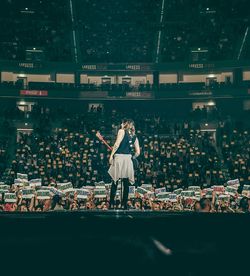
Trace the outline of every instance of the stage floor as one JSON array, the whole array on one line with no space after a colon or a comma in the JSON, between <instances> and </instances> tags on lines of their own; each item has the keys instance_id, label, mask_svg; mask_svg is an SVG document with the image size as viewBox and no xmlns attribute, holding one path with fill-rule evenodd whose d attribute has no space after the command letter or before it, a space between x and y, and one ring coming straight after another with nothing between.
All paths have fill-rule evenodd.
<instances>
[{"instance_id":1,"label":"stage floor","mask_svg":"<svg viewBox=\"0 0 250 276\"><path fill-rule=\"evenodd\" d=\"M91 210L89 211L86 210L82 211L69 211L47 212L39 212L35 213L31 212L22 213L18 212L8 213L0 212L0 231L8 236L16 232L16 229L25 236L27 234L26 229L34 229L33 233L39 235L43 235L48 233L43 230L49 228L54 230L50 234L58 233L69 236L74 233L80 237L87 234L93 235L102 233L109 235L117 233L121 235L133 234L150 235L169 235L174 239L189 236L190 238L207 239L207 238L220 239L225 238L236 233L240 233L242 235L246 234L245 240L247 240L248 234L250 230L250 215L242 213L205 213L183 212L149 211L135 211L113 210L103 211ZM223 235L218 234L223 233Z\"/></svg>"},{"instance_id":2,"label":"stage floor","mask_svg":"<svg viewBox=\"0 0 250 276\"><path fill-rule=\"evenodd\" d=\"M96 271L106 274L110 269L111 264L115 267L129 273L133 270L137 270L139 274L146 271L154 273L163 270L171 272L169 275L226 275L239 275L239 272L244 272L249 259L248 248L250 248L250 216L246 214L221 214L216 213L208 214L189 212L172 213L164 211L133 211L113 210L109 211L84 211L36 213L0 213L0 242L3 261L11 261L7 258L14 252L28 252L28 257L32 264L39 264L46 259L57 263L56 269L62 269L64 264L71 264L78 273L90 266ZM27 259L27 254L18 254L18 261L22 265ZM240 260L241 265L235 265Z\"/></svg>"}]
</instances>

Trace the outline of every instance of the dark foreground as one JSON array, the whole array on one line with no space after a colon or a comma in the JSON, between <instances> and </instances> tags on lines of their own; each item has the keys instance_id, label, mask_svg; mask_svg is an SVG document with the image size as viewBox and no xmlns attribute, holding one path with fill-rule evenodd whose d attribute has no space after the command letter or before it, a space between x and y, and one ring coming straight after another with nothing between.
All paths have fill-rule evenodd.
<instances>
[{"instance_id":1,"label":"dark foreground","mask_svg":"<svg viewBox=\"0 0 250 276\"><path fill-rule=\"evenodd\" d=\"M124 272L128 275L141 275L150 273L152 275L241 275L239 274L250 275L250 216L246 214L208 214L186 213L147 212L125 211L82 211L84 212L30 213L0 213L0 224L1 262L13 272L34 272L38 271L47 274L55 273L59 275L65 273L72 275L84 275L88 272L100 275L119 275Z\"/></svg>"}]
</instances>

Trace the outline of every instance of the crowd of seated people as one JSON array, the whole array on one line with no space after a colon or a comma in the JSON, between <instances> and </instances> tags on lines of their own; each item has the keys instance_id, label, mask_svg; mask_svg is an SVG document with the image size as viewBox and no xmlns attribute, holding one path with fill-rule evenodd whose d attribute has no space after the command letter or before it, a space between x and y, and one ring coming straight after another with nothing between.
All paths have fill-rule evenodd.
<instances>
[{"instance_id":1,"label":"crowd of seated people","mask_svg":"<svg viewBox=\"0 0 250 276\"><path fill-rule=\"evenodd\" d=\"M0 137L0 175L1 177L6 168L9 156L8 155L8 139L3 137Z\"/></svg>"},{"instance_id":2,"label":"crowd of seated people","mask_svg":"<svg viewBox=\"0 0 250 276\"><path fill-rule=\"evenodd\" d=\"M202 105L204 106L198 106L191 110L190 115L190 119L193 120L202 120L206 122L216 121L221 119L222 117L220 110L218 110L216 106L208 106Z\"/></svg>"},{"instance_id":3,"label":"crowd of seated people","mask_svg":"<svg viewBox=\"0 0 250 276\"><path fill-rule=\"evenodd\" d=\"M175 92L175 95L177 91L200 91L205 90L210 91L208 90L213 90L214 92L219 89L232 88L240 87L243 88L248 88L250 84L249 81L243 81L239 83L235 84L229 81L224 82L220 82L214 81L214 82L207 84L204 82L188 82L168 83L160 83L159 86L159 90L162 91Z\"/></svg>"},{"instance_id":4,"label":"crowd of seated people","mask_svg":"<svg viewBox=\"0 0 250 276\"><path fill-rule=\"evenodd\" d=\"M162 44L162 61L168 62L183 61L187 61L190 57L190 52L191 48L208 48L208 58L211 60L221 60L234 59L237 55L239 51L239 46L243 38L250 19L248 12L247 14L248 1L231 1L227 4L223 1L178 1L175 0L171 1L167 1L165 10L163 35Z\"/></svg>"},{"instance_id":5,"label":"crowd of seated people","mask_svg":"<svg viewBox=\"0 0 250 276\"><path fill-rule=\"evenodd\" d=\"M158 43L158 32L161 31L162 37L160 45L161 49L160 60L164 62L186 61L190 56L190 48L208 48L208 60L219 60L234 59L238 55L241 43L249 23L248 4L247 0L238 1L234 0L226 5L224 1L202 1L198 0L192 1L165 1L164 19L161 27L160 23L162 0L151 1L147 0L134 1L130 0L115 0L105 1L95 0L73 0L74 21L75 23L73 27L70 10L70 2L66 0L61 1L55 0L51 1L45 0L38 1L18 0L3 0L1 4L0 19L1 26L0 33L0 59L24 60L26 48L44 50L45 59L52 61L72 61L72 53L73 45L71 37L73 28L76 30L76 46L79 57L83 62L154 62ZM248 41L240 57L249 57ZM192 24L195 19L196 24Z\"/></svg>"},{"instance_id":6,"label":"crowd of seated people","mask_svg":"<svg viewBox=\"0 0 250 276\"><path fill-rule=\"evenodd\" d=\"M105 146L101 144L95 136L96 131L101 131L111 143L119 127L120 122L125 113L115 111L105 112L101 109L71 116L66 113L60 112L60 116L52 113L47 109L42 109L35 105L30 117L37 121L34 125L35 131L29 135L24 134L20 136L19 141L16 146L16 156L12 163L10 183L17 172L28 174L30 178L42 178L44 184L48 185L51 177L59 181L71 181L77 187L90 184L94 181L108 180L107 172L108 168L107 158L109 154ZM149 181L156 187L166 186L170 191L178 187L187 187L192 183L209 185L214 182L221 183L225 180L220 168L212 136L201 132L198 127L187 122L170 122L166 117L155 114L150 116L135 111L131 114L137 125L137 134L142 146L141 166L140 171L136 177L139 185ZM51 122L60 117L57 130L52 132Z\"/></svg>"},{"instance_id":7,"label":"crowd of seated people","mask_svg":"<svg viewBox=\"0 0 250 276\"><path fill-rule=\"evenodd\" d=\"M157 32L159 28L161 1L159 0L152 1L148 0L139 1L127 0L118 1L116 0L103 1L97 0L89 0L85 1L77 0L76 5L78 30L80 37L80 46L83 61L96 62L152 62L157 38Z\"/></svg>"},{"instance_id":8,"label":"crowd of seated people","mask_svg":"<svg viewBox=\"0 0 250 276\"><path fill-rule=\"evenodd\" d=\"M34 134L22 136L17 145L16 156L12 163L11 169L12 181L17 172L28 174L30 178L42 178L45 185L48 185L51 177L59 181L71 181L77 187L81 187L101 180L108 181L109 178L107 173L108 167L107 159L109 154L105 146L100 143L95 137L95 131L89 134L72 132L67 129L60 129L55 133L42 138ZM218 157L212 144L213 142L211 136L201 134L200 130L194 131L191 130L185 137L175 138L167 138L155 136L138 136L142 141L142 152L140 170L136 177L138 185L145 183L152 183L154 187L166 187L170 191L179 187L188 187L193 183L208 186L213 183L220 184L225 180L221 171Z\"/></svg>"},{"instance_id":9,"label":"crowd of seated people","mask_svg":"<svg viewBox=\"0 0 250 276\"><path fill-rule=\"evenodd\" d=\"M249 129L240 130L236 129L226 132L222 132L222 136L221 145L223 157L229 170L230 176L234 177L239 174L242 182L246 183L250 181L250 133Z\"/></svg>"},{"instance_id":10,"label":"crowd of seated people","mask_svg":"<svg viewBox=\"0 0 250 276\"><path fill-rule=\"evenodd\" d=\"M175 92L179 90L179 91L182 90L203 90L207 87L206 86L204 82L198 82L186 83L183 82L179 83L161 83L159 88L161 92L162 91L175 91Z\"/></svg>"},{"instance_id":11,"label":"crowd of seated people","mask_svg":"<svg viewBox=\"0 0 250 276\"><path fill-rule=\"evenodd\" d=\"M140 133L145 133L148 135L157 135L161 134L170 135L178 135L183 129L185 124L185 128L190 128L191 124L190 123L184 124L184 121L180 120L175 120L169 117L166 113L146 112L140 112L135 109L131 109L127 112L118 111L115 109L103 111L103 109L99 107L98 109L91 106L90 111L86 113L76 114L73 116L68 113L63 114L62 126L64 126L73 132L77 131L79 132L90 133L94 130L95 131L100 131L105 134L111 134L115 135L116 131L117 131L121 121L125 117L131 117L136 123L136 127L138 130L138 134L140 137Z\"/></svg>"},{"instance_id":12,"label":"crowd of seated people","mask_svg":"<svg viewBox=\"0 0 250 276\"><path fill-rule=\"evenodd\" d=\"M82 83L78 84L72 83L48 82L29 82L28 86L24 86L24 84L20 81L2 81L0 84L0 89L12 89L14 90L25 89L27 88L31 90L56 90L60 91L65 90L71 91L72 94L74 91L89 92L114 92L114 96L118 96L118 92L125 92L124 96L126 96L126 92L155 92L157 96L163 98L167 96L169 97L171 96L176 97L180 96L183 97L189 95L189 93L193 93L203 91L214 95L221 94L222 90L224 94L227 87L226 94L229 95L238 96L247 94L247 88L250 88L250 81L245 81L235 84L228 82L214 82L213 84L207 85L203 82L188 82L168 83L150 84L149 82L136 85L129 83L121 83L117 84L113 83L104 83L100 84L92 83ZM238 88L236 91L231 88ZM239 88L243 88L240 91Z\"/></svg>"},{"instance_id":13,"label":"crowd of seated people","mask_svg":"<svg viewBox=\"0 0 250 276\"><path fill-rule=\"evenodd\" d=\"M143 153L138 181L140 183L152 183L156 187L166 187L168 192L178 188L187 187L194 184L206 187L212 185L212 183L222 184L225 181L224 176L220 168L220 162L213 145L213 140L211 136L206 134L202 134L199 130L194 131L192 130L186 134L186 138L182 137L172 139L155 136L144 137L142 144L142 151Z\"/></svg>"},{"instance_id":14,"label":"crowd of seated people","mask_svg":"<svg viewBox=\"0 0 250 276\"><path fill-rule=\"evenodd\" d=\"M79 84L71 83L47 82L29 82L28 87L29 89L34 90L61 90L82 91L86 91L90 92L95 91L115 91L113 92L119 91L130 92L128 91L147 92L152 91L153 87L152 84L149 83L137 85L133 85L128 83L122 83L118 84L110 83L104 83L100 84L92 83L83 83ZM17 82L11 81L4 81L0 83L0 88L24 89L23 83L16 81Z\"/></svg>"},{"instance_id":15,"label":"crowd of seated people","mask_svg":"<svg viewBox=\"0 0 250 276\"><path fill-rule=\"evenodd\" d=\"M45 58L50 61L71 61L71 41L70 39L71 29L69 7L69 3L65 0L61 1L53 0L54 1L43 0L39 1L17 0L1 0L0 21L1 26L0 31L0 59L21 60L25 60L26 56L25 55L26 48L38 48L44 50Z\"/></svg>"}]
</instances>

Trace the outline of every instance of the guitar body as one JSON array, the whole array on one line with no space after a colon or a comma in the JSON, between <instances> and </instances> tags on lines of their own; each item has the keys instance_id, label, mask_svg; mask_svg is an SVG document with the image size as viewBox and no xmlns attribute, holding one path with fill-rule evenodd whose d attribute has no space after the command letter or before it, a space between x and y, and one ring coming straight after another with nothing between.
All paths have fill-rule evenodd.
<instances>
[{"instance_id":1,"label":"guitar body","mask_svg":"<svg viewBox=\"0 0 250 276\"><path fill-rule=\"evenodd\" d=\"M137 158L136 157L132 157L133 167L134 167L134 171L137 171L139 168L139 162Z\"/></svg>"}]
</instances>

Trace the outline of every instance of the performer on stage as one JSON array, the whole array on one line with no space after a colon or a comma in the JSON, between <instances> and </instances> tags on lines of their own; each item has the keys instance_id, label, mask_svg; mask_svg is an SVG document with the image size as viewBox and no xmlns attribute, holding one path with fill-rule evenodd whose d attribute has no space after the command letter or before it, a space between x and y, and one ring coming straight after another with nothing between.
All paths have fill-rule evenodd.
<instances>
[{"instance_id":1,"label":"performer on stage","mask_svg":"<svg viewBox=\"0 0 250 276\"><path fill-rule=\"evenodd\" d=\"M110 209L114 208L114 201L118 184L118 180L120 179L122 180L123 190L122 202L121 203L123 208L127 210L127 205L129 189L129 183L134 184L135 180L134 179L134 169L132 159L132 155L134 151L134 157L138 157L140 154L140 148L138 139L135 134L135 130L134 121L125 119L122 122L121 127L118 132L115 144L114 145L109 159L110 167L108 171L113 180L112 182L110 198Z\"/></svg>"}]
</instances>

